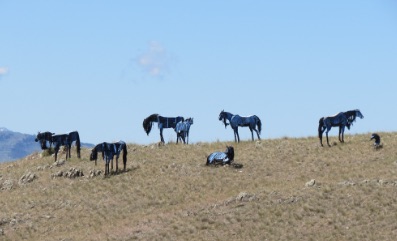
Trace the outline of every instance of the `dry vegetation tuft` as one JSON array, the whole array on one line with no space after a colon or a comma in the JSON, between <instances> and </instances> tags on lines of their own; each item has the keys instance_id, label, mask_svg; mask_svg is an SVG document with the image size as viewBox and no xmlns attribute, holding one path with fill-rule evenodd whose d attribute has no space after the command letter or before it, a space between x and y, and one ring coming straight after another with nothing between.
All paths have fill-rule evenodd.
<instances>
[{"instance_id":1,"label":"dry vegetation tuft","mask_svg":"<svg viewBox=\"0 0 397 241\"><path fill-rule=\"evenodd\" d=\"M397 133L381 133L383 148L377 150L372 147L369 134L361 135L346 135L344 144L336 142L331 148L319 146L318 138L286 138L236 144L231 142L199 143L191 145L176 145L172 143L161 146L155 144L146 146L128 144L127 171L103 178L104 165L100 160L97 167L89 159L89 150L83 148L81 160L76 158L76 151L72 150L72 159L54 164L53 157L36 153L16 162L0 164L0 240L206 240L394 240L397 234L397 177ZM207 155L214 151L224 151L226 145L234 145L236 166L207 167L205 163ZM73 171L83 172L83 177L64 174Z\"/></svg>"}]
</instances>

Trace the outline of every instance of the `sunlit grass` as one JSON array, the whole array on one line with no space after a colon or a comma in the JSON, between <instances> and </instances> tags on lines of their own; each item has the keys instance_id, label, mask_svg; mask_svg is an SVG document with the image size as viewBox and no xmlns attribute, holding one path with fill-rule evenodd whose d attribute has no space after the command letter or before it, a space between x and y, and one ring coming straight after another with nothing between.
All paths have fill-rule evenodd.
<instances>
[{"instance_id":1,"label":"sunlit grass","mask_svg":"<svg viewBox=\"0 0 397 241\"><path fill-rule=\"evenodd\" d=\"M200 143L189 145L170 143L163 145L156 144L143 146L130 144L126 171L105 178L101 175L89 179L90 170L104 170L104 162L98 161L97 167L89 159L89 150L83 148L81 160L76 158L75 149L72 150L72 158L63 165L55 167L53 156L41 156L37 153L20 161L0 164L0 229L4 230L0 240L165 240L341 240L394 240L397 227L394 223L397 216L396 176L397 166L397 151L393 148L397 143L397 133L380 133L385 146L378 150L373 149L368 135L346 136L344 144L338 143L330 148L320 148L317 138L282 138L254 142L244 141L238 144L231 142ZM231 166L209 167L205 165L206 156L211 152L224 150L226 145L233 145L235 149L235 163L242 164L242 169ZM71 167L81 169L85 176L77 178L51 177L57 171L68 171ZM31 183L19 184L20 176L32 171L38 177ZM306 187L306 182L316 179L314 187ZM6 188L9 182L13 183L11 189ZM64 159L64 153L57 158Z\"/></svg>"}]
</instances>

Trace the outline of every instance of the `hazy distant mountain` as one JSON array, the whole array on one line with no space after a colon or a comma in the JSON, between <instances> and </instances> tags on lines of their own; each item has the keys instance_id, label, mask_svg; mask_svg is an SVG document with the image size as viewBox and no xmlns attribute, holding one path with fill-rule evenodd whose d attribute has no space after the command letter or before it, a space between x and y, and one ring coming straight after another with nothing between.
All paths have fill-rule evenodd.
<instances>
[{"instance_id":1,"label":"hazy distant mountain","mask_svg":"<svg viewBox=\"0 0 397 241\"><path fill-rule=\"evenodd\" d=\"M11 131L5 128L0 128L0 162L11 161L15 160L20 159L32 153L37 151L41 151L39 143L35 142L35 135L25 134L20 133ZM91 144L83 144L82 142L82 146L89 147L94 146Z\"/></svg>"}]
</instances>

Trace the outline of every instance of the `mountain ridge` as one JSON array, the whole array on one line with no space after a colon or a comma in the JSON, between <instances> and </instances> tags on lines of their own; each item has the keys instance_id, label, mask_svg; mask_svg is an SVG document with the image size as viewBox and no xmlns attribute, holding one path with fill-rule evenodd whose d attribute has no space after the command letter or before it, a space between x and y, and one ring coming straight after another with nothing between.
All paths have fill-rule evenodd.
<instances>
[{"instance_id":1,"label":"mountain ridge","mask_svg":"<svg viewBox=\"0 0 397 241\"><path fill-rule=\"evenodd\" d=\"M40 145L35 141L36 135L26 134L19 132L10 130L5 127L0 127L0 163L5 162L14 161L22 158L35 152L40 152L41 150ZM86 143L82 143L82 146L89 147L93 147L93 144Z\"/></svg>"}]
</instances>

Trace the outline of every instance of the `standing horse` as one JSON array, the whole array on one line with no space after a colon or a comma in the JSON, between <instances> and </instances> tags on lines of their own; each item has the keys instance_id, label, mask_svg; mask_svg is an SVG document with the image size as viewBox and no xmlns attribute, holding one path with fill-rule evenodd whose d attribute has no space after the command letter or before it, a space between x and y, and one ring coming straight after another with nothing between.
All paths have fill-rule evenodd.
<instances>
[{"instance_id":1,"label":"standing horse","mask_svg":"<svg viewBox=\"0 0 397 241\"><path fill-rule=\"evenodd\" d=\"M157 122L158 123L158 127L160 130L160 134L161 142L165 143L164 142L163 133L163 129L166 128L173 128L175 129L177 123L181 121L184 121L184 118L180 116L176 117L163 117L157 114L153 114L143 120L143 127L148 136L150 132L151 131L153 122Z\"/></svg>"},{"instance_id":2,"label":"standing horse","mask_svg":"<svg viewBox=\"0 0 397 241\"><path fill-rule=\"evenodd\" d=\"M50 150L52 146L52 135L56 134L54 133L48 132L38 132L37 137L36 135L35 142L36 142L40 141L40 145L42 150L44 150L48 149L47 146L47 142L49 142L50 146Z\"/></svg>"},{"instance_id":3,"label":"standing horse","mask_svg":"<svg viewBox=\"0 0 397 241\"><path fill-rule=\"evenodd\" d=\"M57 159L57 155L60 148L60 146L65 146L67 147L66 160L71 157L71 146L73 142L75 142L77 149L77 157L80 158L80 153L81 145L79 135L77 131L73 131L68 134L56 134L49 132L39 133L36 137L35 142L40 141L42 149L46 149L46 141L50 141L50 148L54 142L55 162Z\"/></svg>"},{"instance_id":4,"label":"standing horse","mask_svg":"<svg viewBox=\"0 0 397 241\"><path fill-rule=\"evenodd\" d=\"M228 112L226 112L222 110L220 114L218 119L224 123L226 129L228 123L225 121L228 120L231 126L231 127L234 131L235 142L240 142L240 140L238 132L238 128L239 126L244 127L249 127L250 131L251 131L252 140L253 142L254 138L253 131L255 131L259 140L260 140L260 136L262 125L261 121L258 116L254 115L248 116L246 117L242 117L238 115L234 115ZM257 127L258 129L255 128Z\"/></svg>"},{"instance_id":5,"label":"standing horse","mask_svg":"<svg viewBox=\"0 0 397 241\"><path fill-rule=\"evenodd\" d=\"M189 133L190 127L193 123L193 118L188 118L184 121L181 121L177 123L175 130L175 131L177 134L177 139L176 143L178 143L179 138L180 139L184 141L182 142L188 144L189 138ZM185 141L186 138L186 143Z\"/></svg>"},{"instance_id":6,"label":"standing horse","mask_svg":"<svg viewBox=\"0 0 397 241\"><path fill-rule=\"evenodd\" d=\"M122 150L123 152L123 170L126 171L127 154L127 146L125 142L121 141L114 143L110 143L104 142L97 145L92 149L90 157L90 161L95 160L95 165L97 164L96 163L98 152L102 152L102 157L105 161L105 175L106 175L110 174L110 170L109 165L111 162L111 170L113 170L113 160L115 155L116 157L116 172L118 172L118 159L121 152Z\"/></svg>"},{"instance_id":7,"label":"standing horse","mask_svg":"<svg viewBox=\"0 0 397 241\"><path fill-rule=\"evenodd\" d=\"M338 137L339 141L343 143L344 141L344 131L346 126L349 129L357 117L364 118L363 114L358 110L352 110L345 112L341 112L333 116L325 117L320 118L319 123L318 130L318 134L320 141L321 146L323 146L322 141L322 135L325 130L326 130L327 143L329 147L330 146L328 137L328 133L332 127L339 127L339 132Z\"/></svg>"}]
</instances>

